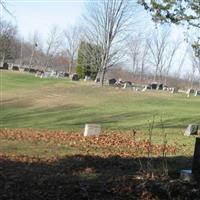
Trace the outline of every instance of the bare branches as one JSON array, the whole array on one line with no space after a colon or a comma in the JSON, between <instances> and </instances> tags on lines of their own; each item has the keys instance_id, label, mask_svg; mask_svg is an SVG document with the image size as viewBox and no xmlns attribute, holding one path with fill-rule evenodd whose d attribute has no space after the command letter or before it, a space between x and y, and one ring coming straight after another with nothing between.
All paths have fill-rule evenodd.
<instances>
[{"instance_id":1,"label":"bare branches","mask_svg":"<svg viewBox=\"0 0 200 200\"><path fill-rule=\"evenodd\" d=\"M55 26L50 29L46 43L47 47L46 48L46 57L47 57L44 65L45 67L46 69L50 63L50 62L54 55L55 56L61 46L62 38L62 36L58 28L58 27Z\"/></svg>"},{"instance_id":2,"label":"bare branches","mask_svg":"<svg viewBox=\"0 0 200 200\"><path fill-rule=\"evenodd\" d=\"M81 31L80 27L74 26L75 27L70 27L68 30L64 31L64 34L66 46L65 47L67 51L67 56L69 57L70 61L69 68L69 72L68 70L69 74L70 74L72 70L72 68L74 65L75 57L77 53L79 45L80 45Z\"/></svg>"},{"instance_id":3,"label":"bare branches","mask_svg":"<svg viewBox=\"0 0 200 200\"><path fill-rule=\"evenodd\" d=\"M114 65L118 61L120 61L120 57L117 56L119 51L120 50L125 39L128 33L128 28L130 24L132 18L131 5L129 0L109 0L111 1L103 0L95 1L95 5L93 2L89 4L88 9L88 15L84 17L87 23L86 29L85 31L88 42L94 44L98 46L102 49L101 64L100 70L102 75L101 76L101 85L103 85L104 80L104 76L109 67Z\"/></svg>"}]
</instances>

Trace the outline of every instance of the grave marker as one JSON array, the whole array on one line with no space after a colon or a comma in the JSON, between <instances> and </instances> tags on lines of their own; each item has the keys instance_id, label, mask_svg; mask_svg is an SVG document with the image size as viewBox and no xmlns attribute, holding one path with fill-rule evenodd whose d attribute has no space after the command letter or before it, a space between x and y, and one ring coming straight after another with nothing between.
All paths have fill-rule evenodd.
<instances>
[{"instance_id":1,"label":"grave marker","mask_svg":"<svg viewBox=\"0 0 200 200\"><path fill-rule=\"evenodd\" d=\"M86 124L85 126L84 137L91 136L99 136L99 135L101 131L101 126L97 124Z\"/></svg>"},{"instance_id":2,"label":"grave marker","mask_svg":"<svg viewBox=\"0 0 200 200\"><path fill-rule=\"evenodd\" d=\"M196 135L198 134L198 125L191 124L189 125L188 126L184 134L185 136Z\"/></svg>"}]
</instances>

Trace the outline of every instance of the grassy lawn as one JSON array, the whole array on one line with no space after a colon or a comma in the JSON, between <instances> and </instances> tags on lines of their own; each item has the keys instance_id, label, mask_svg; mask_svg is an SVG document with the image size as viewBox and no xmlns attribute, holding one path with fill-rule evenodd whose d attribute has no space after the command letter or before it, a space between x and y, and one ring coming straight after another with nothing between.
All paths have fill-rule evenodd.
<instances>
[{"instance_id":1,"label":"grassy lawn","mask_svg":"<svg viewBox=\"0 0 200 200\"><path fill-rule=\"evenodd\" d=\"M187 98L184 94L170 94L166 92L135 92L131 90L125 90L109 87L100 88L92 83L85 83L81 81L77 82L73 82L67 79L60 80L54 79L42 79L34 77L33 75L16 72L3 71L0 76L1 82L1 104L0 127L15 128L29 128L50 129L79 130L83 128L85 123L100 123L104 129L116 129L127 130L134 129L143 131L147 130L149 121L152 121L152 117L155 116L155 126L159 129L161 116L163 121L165 128L168 133L174 133L178 134L183 132L189 123L200 123L200 113L196 111L200 103L200 98L196 97Z\"/></svg>"},{"instance_id":2,"label":"grassy lawn","mask_svg":"<svg viewBox=\"0 0 200 200\"><path fill-rule=\"evenodd\" d=\"M103 130L109 131L114 130L125 134L128 132L132 133L132 129L136 130L136 138L143 139L148 138L148 127L155 115L155 126L153 134L153 142L160 144L162 143L163 137L161 126L163 123L165 133L167 133L167 139L169 144L179 143L180 147L178 155L192 155L194 144L194 137L187 137L183 136L184 131L189 123L195 123L200 124L200 114L197 110L200 103L200 98L196 97L187 98L185 94L171 94L163 91L145 92L136 92L130 89L125 90L112 87L107 87L101 88L90 82L85 83L84 81L74 82L68 79L56 79L52 78L44 79L37 78L33 75L26 73L7 71L1 71L0 77L1 87L1 100L0 128L29 128L38 129L73 131L82 133L85 123L97 123L102 125ZM43 155L49 155L53 152L57 155L63 155L63 152L69 152L65 146L56 147L50 147L42 143L33 144L34 148L31 149L31 144L19 144L10 140L6 148L5 141L1 141L0 150L4 152L18 152L23 155L23 149L30 149L25 152L31 152L31 155L38 155L42 152ZM54 151L49 151L50 148L57 149ZM75 150L76 153L80 151Z\"/></svg>"}]
</instances>

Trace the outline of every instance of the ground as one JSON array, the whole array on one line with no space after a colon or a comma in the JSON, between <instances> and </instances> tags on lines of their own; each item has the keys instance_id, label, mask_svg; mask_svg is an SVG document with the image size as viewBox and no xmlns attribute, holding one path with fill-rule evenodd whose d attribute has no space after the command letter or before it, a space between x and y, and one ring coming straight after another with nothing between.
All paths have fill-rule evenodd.
<instances>
[{"instance_id":1,"label":"ground","mask_svg":"<svg viewBox=\"0 0 200 200\"><path fill-rule=\"evenodd\" d=\"M90 82L73 82L68 79L56 79L52 78L44 79L37 78L30 74L10 71L0 71L1 93L0 136L0 185L3 189L0 193L1 199L107 199L168 199L172 198L179 199L199 199L199 190L198 186L173 181L179 176L179 170L191 168L195 137L187 137L183 136L184 131L189 123L200 123L200 114L197 110L200 103L200 98L196 97L187 98L185 94L171 94L163 91L145 92L139 92L111 87L101 88ZM85 123L101 123L103 131L100 137L83 138L83 130ZM149 126L154 123L151 142L149 142L150 135ZM155 174L149 178L150 173Z\"/></svg>"}]
</instances>

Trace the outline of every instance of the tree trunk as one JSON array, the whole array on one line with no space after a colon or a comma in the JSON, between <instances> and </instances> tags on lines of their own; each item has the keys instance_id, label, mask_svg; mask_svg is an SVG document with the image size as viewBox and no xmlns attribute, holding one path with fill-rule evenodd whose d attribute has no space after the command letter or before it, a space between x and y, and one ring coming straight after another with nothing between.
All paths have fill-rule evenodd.
<instances>
[{"instance_id":1,"label":"tree trunk","mask_svg":"<svg viewBox=\"0 0 200 200\"><path fill-rule=\"evenodd\" d=\"M2 68L5 60L5 53L3 53L1 64L1 66Z\"/></svg>"},{"instance_id":2,"label":"tree trunk","mask_svg":"<svg viewBox=\"0 0 200 200\"><path fill-rule=\"evenodd\" d=\"M67 73L71 74L73 63L73 59L71 59L69 65L69 72Z\"/></svg>"},{"instance_id":3,"label":"tree trunk","mask_svg":"<svg viewBox=\"0 0 200 200\"><path fill-rule=\"evenodd\" d=\"M104 80L106 69L104 67L103 70L101 74L100 83L101 88L104 84Z\"/></svg>"}]
</instances>

